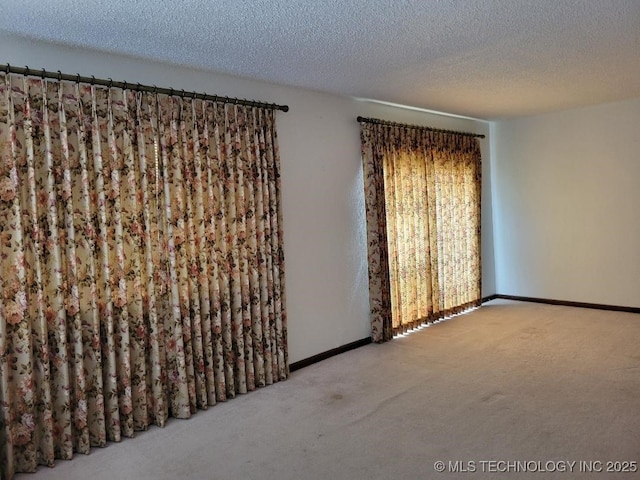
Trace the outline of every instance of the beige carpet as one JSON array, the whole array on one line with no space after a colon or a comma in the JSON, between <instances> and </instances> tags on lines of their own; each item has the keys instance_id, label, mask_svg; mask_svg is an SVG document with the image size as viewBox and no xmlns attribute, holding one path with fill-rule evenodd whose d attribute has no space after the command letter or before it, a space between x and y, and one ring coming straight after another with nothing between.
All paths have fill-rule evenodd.
<instances>
[{"instance_id":1,"label":"beige carpet","mask_svg":"<svg viewBox=\"0 0 640 480\"><path fill-rule=\"evenodd\" d=\"M163 429L156 428L70 461L59 461L53 470L42 466L36 474L17 475L18 480L73 479L355 479L502 478L640 478L640 473L606 473L607 466L617 470L626 466L607 462L640 462L640 315L496 300L475 311L429 327L382 345L370 345L332 358L293 373L291 379L217 406L186 420L173 420ZM438 473L434 468L435 461L445 461L445 473ZM585 473L587 466L596 472Z\"/></svg>"}]
</instances>

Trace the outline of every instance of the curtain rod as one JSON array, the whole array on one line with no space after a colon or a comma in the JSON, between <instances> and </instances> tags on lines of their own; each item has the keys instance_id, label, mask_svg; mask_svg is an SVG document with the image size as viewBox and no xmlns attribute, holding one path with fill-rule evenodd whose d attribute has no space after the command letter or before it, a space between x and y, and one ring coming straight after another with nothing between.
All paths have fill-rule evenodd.
<instances>
[{"instance_id":1,"label":"curtain rod","mask_svg":"<svg viewBox=\"0 0 640 480\"><path fill-rule=\"evenodd\" d=\"M84 77L77 74L76 75L64 74L59 71L55 72L46 71L45 69L39 70L30 69L27 65L25 68L11 66L8 62L4 67L0 67L0 71L8 73L22 74L28 76L38 76L42 78L47 78L61 80L74 81L78 83L85 83L109 87L115 87L125 89L155 93L167 94L167 95L206 100L263 108L287 112L289 109L288 105L281 105L231 97L205 94L206 93L186 92L183 90L176 90L172 88L163 88L136 83L132 84L125 82L114 81L110 78L106 80L102 79L98 79L93 76L89 77Z\"/></svg>"},{"instance_id":2,"label":"curtain rod","mask_svg":"<svg viewBox=\"0 0 640 480\"><path fill-rule=\"evenodd\" d=\"M395 122L372 118L357 116L357 123L367 123L410 128L430 131L442 133L446 133L464 136L468 136L481 138L485 138L485 134L480 134L450 130L440 129L425 126L413 125L402 123Z\"/></svg>"}]
</instances>

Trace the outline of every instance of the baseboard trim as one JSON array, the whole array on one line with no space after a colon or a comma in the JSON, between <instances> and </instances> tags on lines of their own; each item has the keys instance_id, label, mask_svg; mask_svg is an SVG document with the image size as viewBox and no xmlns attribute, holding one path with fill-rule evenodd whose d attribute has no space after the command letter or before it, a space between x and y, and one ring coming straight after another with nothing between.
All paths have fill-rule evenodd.
<instances>
[{"instance_id":1,"label":"baseboard trim","mask_svg":"<svg viewBox=\"0 0 640 480\"><path fill-rule=\"evenodd\" d=\"M501 299L526 302L573 307L612 311L640 314L640 307L632 307L571 301L521 296L501 294L492 294L481 299L481 303L485 303L497 299ZM367 337L329 350L290 364L289 367L290 373L295 371L351 350L356 349L371 343L371 338Z\"/></svg>"},{"instance_id":2,"label":"baseboard trim","mask_svg":"<svg viewBox=\"0 0 640 480\"><path fill-rule=\"evenodd\" d=\"M640 314L640 308L636 307L632 307L612 305L570 301L551 299L500 294L496 294L486 298L495 299L501 299L537 303L584 308L603 310Z\"/></svg>"},{"instance_id":3,"label":"baseboard trim","mask_svg":"<svg viewBox=\"0 0 640 480\"><path fill-rule=\"evenodd\" d=\"M290 372L292 372L329 358L366 345L371 344L371 338L369 337L352 342L315 355L299 361L290 364L289 367Z\"/></svg>"}]
</instances>

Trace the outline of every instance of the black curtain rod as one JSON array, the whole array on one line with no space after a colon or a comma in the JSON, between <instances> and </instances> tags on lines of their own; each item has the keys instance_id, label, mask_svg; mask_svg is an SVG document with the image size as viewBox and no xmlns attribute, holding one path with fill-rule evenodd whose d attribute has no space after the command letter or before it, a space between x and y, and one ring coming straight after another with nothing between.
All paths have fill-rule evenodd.
<instances>
[{"instance_id":1,"label":"black curtain rod","mask_svg":"<svg viewBox=\"0 0 640 480\"><path fill-rule=\"evenodd\" d=\"M132 84L125 82L114 81L110 78L106 80L93 77L84 77L77 74L76 75L64 74L59 71L55 72L46 71L45 69L39 70L30 69L28 66L24 68L11 66L8 62L4 68L0 67L0 71L3 71L8 74L12 73L51 79L73 81L78 83L82 83L140 91L165 94L169 95L227 103L277 110L287 112L290 108L286 105L281 105L231 97L212 95L202 93L188 92L171 88L163 88L136 83Z\"/></svg>"},{"instance_id":2,"label":"black curtain rod","mask_svg":"<svg viewBox=\"0 0 640 480\"><path fill-rule=\"evenodd\" d=\"M466 132L457 131L433 128L431 127L407 124L366 117L358 116L356 121L359 123L367 123L401 127L424 130L442 133L454 134L456 135L476 137L481 138L485 138L485 135Z\"/></svg>"}]
</instances>

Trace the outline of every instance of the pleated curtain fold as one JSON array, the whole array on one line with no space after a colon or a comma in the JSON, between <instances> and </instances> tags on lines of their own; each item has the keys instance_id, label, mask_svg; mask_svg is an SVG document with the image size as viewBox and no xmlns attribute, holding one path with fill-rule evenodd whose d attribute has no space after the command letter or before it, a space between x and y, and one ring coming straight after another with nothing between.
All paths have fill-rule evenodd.
<instances>
[{"instance_id":1,"label":"pleated curtain fold","mask_svg":"<svg viewBox=\"0 0 640 480\"><path fill-rule=\"evenodd\" d=\"M0 73L0 460L2 477L10 479L14 473L34 471L38 464L52 465L55 458L69 459L76 453L128 437L152 424L163 426L169 416L185 418L220 401L288 377L288 367L279 158L273 110Z\"/></svg>"},{"instance_id":2,"label":"pleated curtain fold","mask_svg":"<svg viewBox=\"0 0 640 480\"><path fill-rule=\"evenodd\" d=\"M481 304L480 226L481 154L477 138L405 126L362 123L361 136L367 227L372 340L378 342L389 340L395 335Z\"/></svg>"}]
</instances>

